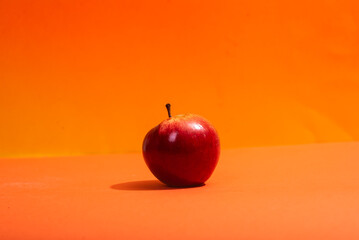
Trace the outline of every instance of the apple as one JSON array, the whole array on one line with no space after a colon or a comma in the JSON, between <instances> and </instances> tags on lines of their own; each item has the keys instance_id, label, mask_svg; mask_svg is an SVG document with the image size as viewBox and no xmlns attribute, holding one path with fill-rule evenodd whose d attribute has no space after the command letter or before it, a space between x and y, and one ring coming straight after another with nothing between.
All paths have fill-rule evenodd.
<instances>
[{"instance_id":1,"label":"apple","mask_svg":"<svg viewBox=\"0 0 359 240\"><path fill-rule=\"evenodd\" d=\"M169 118L163 121L148 132L144 139L142 148L144 159L149 169L157 179L171 187L191 187L203 185L209 178L212 174L218 162L220 151L220 144L218 134L214 127L207 120L200 116L192 114L186 114L171 117L171 104L166 104Z\"/></svg>"}]
</instances>

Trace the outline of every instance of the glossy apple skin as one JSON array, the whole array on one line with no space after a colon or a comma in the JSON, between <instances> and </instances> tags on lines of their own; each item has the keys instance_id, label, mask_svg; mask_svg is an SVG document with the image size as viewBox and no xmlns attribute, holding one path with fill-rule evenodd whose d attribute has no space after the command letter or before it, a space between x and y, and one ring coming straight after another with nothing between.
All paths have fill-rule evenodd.
<instances>
[{"instance_id":1,"label":"glossy apple skin","mask_svg":"<svg viewBox=\"0 0 359 240\"><path fill-rule=\"evenodd\" d=\"M145 137L143 143L143 156L147 165L153 174L162 182L173 187L187 187L203 185L209 178L212 174L218 162L220 151L220 144L218 134L212 125L205 119L197 115L189 114L172 117L162 122L157 126L149 131Z\"/></svg>"}]
</instances>

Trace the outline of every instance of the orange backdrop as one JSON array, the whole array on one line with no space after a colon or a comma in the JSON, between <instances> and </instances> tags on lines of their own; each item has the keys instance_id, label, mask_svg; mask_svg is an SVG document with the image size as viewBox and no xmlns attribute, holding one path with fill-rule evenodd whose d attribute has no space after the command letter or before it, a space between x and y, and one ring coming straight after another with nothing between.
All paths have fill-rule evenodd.
<instances>
[{"instance_id":1,"label":"orange backdrop","mask_svg":"<svg viewBox=\"0 0 359 240\"><path fill-rule=\"evenodd\" d=\"M223 148L359 140L359 2L355 0L333 1L286 0L224 1L156 1L46 1L19 1L1 0L0 5L0 157L70 155L140 151L143 138L148 130L166 118L165 103L170 102L173 106L173 114L190 112L202 115L211 121L219 131Z\"/></svg>"}]
</instances>

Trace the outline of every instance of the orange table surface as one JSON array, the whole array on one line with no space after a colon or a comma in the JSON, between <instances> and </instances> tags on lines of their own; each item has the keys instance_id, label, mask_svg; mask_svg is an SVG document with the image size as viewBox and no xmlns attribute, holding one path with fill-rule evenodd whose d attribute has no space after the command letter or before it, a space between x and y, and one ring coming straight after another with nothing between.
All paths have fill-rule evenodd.
<instances>
[{"instance_id":1,"label":"orange table surface","mask_svg":"<svg viewBox=\"0 0 359 240\"><path fill-rule=\"evenodd\" d=\"M14 159L0 159L0 239L4 240L17 239L22 240L35 239L210 239L359 239L359 143L322 144L278 147L250 148L223 151L217 169L206 185L202 187L185 189L173 189L165 187L154 178L146 167L141 154L130 154L103 156Z\"/></svg>"}]
</instances>

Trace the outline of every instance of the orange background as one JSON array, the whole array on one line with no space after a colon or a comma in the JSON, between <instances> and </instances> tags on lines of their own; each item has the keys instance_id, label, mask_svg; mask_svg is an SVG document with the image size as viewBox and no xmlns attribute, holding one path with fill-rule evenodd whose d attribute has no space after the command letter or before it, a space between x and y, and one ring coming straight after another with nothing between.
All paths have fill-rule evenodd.
<instances>
[{"instance_id":1,"label":"orange background","mask_svg":"<svg viewBox=\"0 0 359 240\"><path fill-rule=\"evenodd\" d=\"M154 240L180 240L187 239L203 240L236 239L262 240L359 240L359 177L359 143L330 143L289 146L255 148L245 148L223 151L218 167L204 187L181 189L169 188L157 181L145 165L141 153L98 156L56 157L46 158L6 159L1 160L0 197L0 240L61 240L65 239L76 240Z\"/></svg>"},{"instance_id":2,"label":"orange background","mask_svg":"<svg viewBox=\"0 0 359 240\"><path fill-rule=\"evenodd\" d=\"M0 4L0 157L75 155L140 151L143 138L147 131L166 117L164 104L170 102L173 106L173 114L189 112L200 114L210 120L219 131L223 148L359 140L359 48L359 2L354 0L336 1L248 1L18 1L2 0Z\"/></svg>"}]
</instances>

